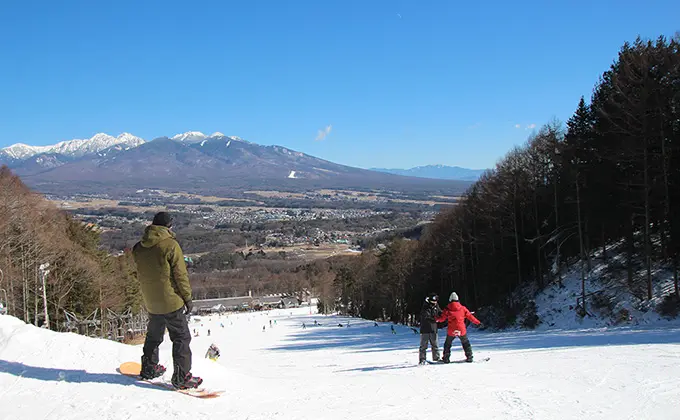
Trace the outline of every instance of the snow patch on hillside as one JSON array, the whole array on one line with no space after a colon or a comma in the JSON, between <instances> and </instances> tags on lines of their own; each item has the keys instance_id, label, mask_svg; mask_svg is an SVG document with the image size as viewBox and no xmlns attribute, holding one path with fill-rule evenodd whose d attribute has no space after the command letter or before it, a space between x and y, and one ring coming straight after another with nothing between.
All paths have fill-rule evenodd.
<instances>
[{"instance_id":1,"label":"snow patch on hillside","mask_svg":"<svg viewBox=\"0 0 680 420\"><path fill-rule=\"evenodd\" d=\"M658 309L665 296L674 292L673 272L663 267L655 266L652 271L653 299L647 300L640 287L632 287L627 284L625 271L621 268L626 256L619 252L621 243L607 248L608 258L603 262L601 249L590 256L592 266L589 273L584 263L584 270L587 314L584 318L577 314L577 305L582 295L581 267L578 261L562 274L562 282L555 280L544 289L536 294L534 298L540 323L537 330L588 328L606 328L616 326L644 326L657 327L680 326L680 317L670 320L659 313ZM644 282L645 270L635 273L637 286ZM522 293L530 295L536 286L532 285L527 287Z\"/></svg>"}]
</instances>

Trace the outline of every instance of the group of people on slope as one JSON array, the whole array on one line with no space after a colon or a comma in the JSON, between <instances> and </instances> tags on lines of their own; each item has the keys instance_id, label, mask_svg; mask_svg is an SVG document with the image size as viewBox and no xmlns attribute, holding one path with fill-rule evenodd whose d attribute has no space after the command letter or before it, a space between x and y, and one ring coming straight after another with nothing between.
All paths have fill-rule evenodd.
<instances>
[{"instance_id":1,"label":"group of people on slope","mask_svg":"<svg viewBox=\"0 0 680 420\"><path fill-rule=\"evenodd\" d=\"M145 379L151 379L162 376L167 369L159 363L158 347L162 343L166 327L172 342L173 375L171 381L172 385L178 389L197 388L204 380L191 374L192 354L190 347L191 337L187 316L192 311L192 292L183 253L172 230L173 218L166 212L159 212L154 216L152 224L147 226L141 240L134 245L132 252L137 269L143 301L149 316L141 364L140 376ZM450 296L450 303L443 311L438 307L438 295L432 293L426 299L421 312L421 340L419 352L420 363L425 363L428 343L432 345L433 360L439 360L437 340L437 323L448 321L447 337L444 344L443 362L449 363L452 342L459 337L468 362L473 362L472 349L466 333L465 319L479 325L480 321L472 315L468 309L459 303L457 294L453 292ZM219 351L211 348L206 356L215 360L219 355Z\"/></svg>"},{"instance_id":2,"label":"group of people on slope","mask_svg":"<svg viewBox=\"0 0 680 420\"><path fill-rule=\"evenodd\" d=\"M473 362L473 354L471 345L467 335L465 319L477 325L482 325L480 321L463 305L459 302L459 298L456 292L452 292L449 297L450 302L444 309L440 309L437 294L432 293L426 297L420 315L420 331L421 337L419 351L419 364L426 364L426 352L429 344L432 348L432 357L434 361L439 361L438 336L438 323L447 322L447 336L444 343L444 348L442 362L446 363L450 363L451 346L456 337L459 338L465 354L467 362Z\"/></svg>"}]
</instances>

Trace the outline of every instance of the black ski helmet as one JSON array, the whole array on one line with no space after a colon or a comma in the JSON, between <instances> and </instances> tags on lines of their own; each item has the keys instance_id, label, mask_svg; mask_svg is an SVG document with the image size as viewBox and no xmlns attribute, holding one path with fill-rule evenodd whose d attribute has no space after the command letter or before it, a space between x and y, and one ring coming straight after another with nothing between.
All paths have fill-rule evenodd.
<instances>
[{"instance_id":1,"label":"black ski helmet","mask_svg":"<svg viewBox=\"0 0 680 420\"><path fill-rule=\"evenodd\" d=\"M435 293L431 293L426 297L426 301L429 303L437 303L438 301L438 295Z\"/></svg>"}]
</instances>

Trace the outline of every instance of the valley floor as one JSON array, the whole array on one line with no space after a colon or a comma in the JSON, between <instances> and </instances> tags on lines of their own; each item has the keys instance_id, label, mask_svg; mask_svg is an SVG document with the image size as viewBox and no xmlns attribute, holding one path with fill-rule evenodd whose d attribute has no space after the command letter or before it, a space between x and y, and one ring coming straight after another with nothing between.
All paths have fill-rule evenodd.
<instances>
[{"instance_id":1,"label":"valley floor","mask_svg":"<svg viewBox=\"0 0 680 420\"><path fill-rule=\"evenodd\" d=\"M140 359L141 347L39 329L8 316L0 316L0 419L270 419L422 419L427 418L498 419L677 419L680 396L680 330L678 326L577 329L530 332L485 333L470 328L469 336L477 359L492 357L485 363L417 366L419 336L408 327L396 326L392 335L389 324L353 319L320 315L307 308L206 317L190 325L200 333L192 342L195 374L204 378L206 387L227 391L219 398L203 401L139 382L115 372L121 362ZM171 344L167 338L161 348L161 363L168 365L167 380L171 374ZM211 342L219 347L223 355L216 363L203 358ZM452 361L464 358L459 342L454 343Z\"/></svg>"}]
</instances>

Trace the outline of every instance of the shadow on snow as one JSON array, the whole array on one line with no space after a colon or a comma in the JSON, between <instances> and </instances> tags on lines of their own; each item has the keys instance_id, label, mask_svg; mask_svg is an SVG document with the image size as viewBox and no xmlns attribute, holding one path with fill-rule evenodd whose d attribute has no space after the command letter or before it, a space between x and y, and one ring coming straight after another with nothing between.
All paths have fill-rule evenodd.
<instances>
[{"instance_id":1,"label":"shadow on snow","mask_svg":"<svg viewBox=\"0 0 680 420\"><path fill-rule=\"evenodd\" d=\"M345 369L333 371L336 372L367 372L387 370L393 370L415 368L419 365L413 365L403 364L401 365L374 366L353 368L351 369Z\"/></svg>"},{"instance_id":2,"label":"shadow on snow","mask_svg":"<svg viewBox=\"0 0 680 420\"><path fill-rule=\"evenodd\" d=\"M619 345L672 344L680 343L680 328L638 327L625 327L575 330L519 331L494 333L478 331L473 325L467 331L474 350L496 351L501 350L528 350ZM390 323L378 323L377 328L372 321L350 318L350 327L346 326L348 318L336 316L320 316L313 318L310 324L310 317L300 318L300 327L304 321L308 327L289 336L289 342L271 348L276 351L299 351L320 350L332 348L344 349L348 352L378 352L394 350L418 350L420 334L415 334L409 326L394 325L396 335L391 332ZM446 334L446 329L439 329L438 339L441 352ZM453 344L454 349L460 347L460 343L457 339ZM312 325L315 318L322 325Z\"/></svg>"},{"instance_id":3,"label":"shadow on snow","mask_svg":"<svg viewBox=\"0 0 680 420\"><path fill-rule=\"evenodd\" d=\"M134 385L139 387L159 390L163 389L159 387L145 382L137 381L133 378L125 376L121 374L105 373L91 373L84 370L51 368L32 366L17 362L0 360L0 372L8 373L15 376L53 382L82 383L100 383L122 385Z\"/></svg>"}]
</instances>

